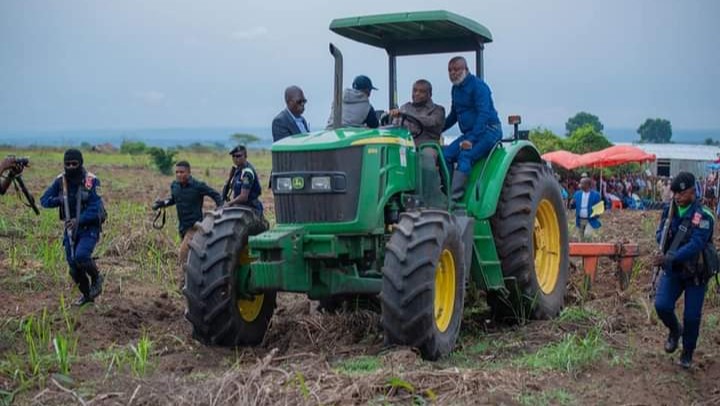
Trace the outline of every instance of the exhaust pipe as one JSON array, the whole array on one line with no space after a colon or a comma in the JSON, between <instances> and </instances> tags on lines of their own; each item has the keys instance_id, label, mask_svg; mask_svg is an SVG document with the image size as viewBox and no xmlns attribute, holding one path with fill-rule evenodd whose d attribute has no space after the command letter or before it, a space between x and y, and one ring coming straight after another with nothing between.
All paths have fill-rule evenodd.
<instances>
[{"instance_id":1,"label":"exhaust pipe","mask_svg":"<svg viewBox=\"0 0 720 406\"><path fill-rule=\"evenodd\" d=\"M334 84L333 107L332 128L340 128L342 125L342 102L343 80L343 59L342 54L338 48L331 43L329 45L329 49L334 59Z\"/></svg>"}]
</instances>

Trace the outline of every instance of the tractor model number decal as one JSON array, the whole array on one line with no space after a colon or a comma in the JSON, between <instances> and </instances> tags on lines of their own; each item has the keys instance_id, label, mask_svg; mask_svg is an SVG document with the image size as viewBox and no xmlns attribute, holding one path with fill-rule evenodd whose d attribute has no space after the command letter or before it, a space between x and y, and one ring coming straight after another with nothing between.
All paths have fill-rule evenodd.
<instances>
[{"instance_id":1,"label":"tractor model number decal","mask_svg":"<svg viewBox=\"0 0 720 406\"><path fill-rule=\"evenodd\" d=\"M407 166L406 147L402 146L404 147L400 147L399 151L400 159L400 164L402 167L406 167Z\"/></svg>"}]
</instances>

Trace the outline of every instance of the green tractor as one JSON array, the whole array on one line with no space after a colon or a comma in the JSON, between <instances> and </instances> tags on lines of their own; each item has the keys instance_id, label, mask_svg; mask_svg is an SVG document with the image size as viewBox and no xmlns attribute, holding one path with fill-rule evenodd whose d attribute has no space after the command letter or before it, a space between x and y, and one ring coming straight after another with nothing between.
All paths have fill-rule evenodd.
<instances>
[{"instance_id":1,"label":"green tractor","mask_svg":"<svg viewBox=\"0 0 720 406\"><path fill-rule=\"evenodd\" d=\"M418 348L424 359L435 360L451 352L459 334L467 288L470 283L483 292L495 316L512 319L555 317L562 309L568 276L568 230L559 184L532 144L518 130L519 117L510 118L515 127L514 135L498 143L487 158L476 163L468 179L464 197L456 203L448 196L452 173L442 159L427 158L442 155L436 144L415 145L412 134L400 126L386 125L377 129L341 128L342 54L331 44L330 49L335 59L335 85L333 129L284 138L272 146L272 183L277 223L270 231L254 211L244 208L223 209L206 214L191 244L186 270L187 319L192 323L194 337L206 344L224 346L257 345L262 342L276 306L276 291L299 292L331 309L342 303L379 301L385 342ZM488 29L469 19L443 10L366 16L333 20L329 29L342 36L386 50L389 57L390 107L397 107L396 57L408 55L476 51L476 74L482 78L484 44L493 40Z\"/></svg>"}]
</instances>

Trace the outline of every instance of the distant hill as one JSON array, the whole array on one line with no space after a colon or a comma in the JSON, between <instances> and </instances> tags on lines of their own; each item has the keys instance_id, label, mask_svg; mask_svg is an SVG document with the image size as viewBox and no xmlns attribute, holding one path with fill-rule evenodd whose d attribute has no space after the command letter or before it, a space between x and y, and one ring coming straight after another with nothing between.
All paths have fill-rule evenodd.
<instances>
[{"instance_id":1,"label":"distant hill","mask_svg":"<svg viewBox=\"0 0 720 406\"><path fill-rule=\"evenodd\" d=\"M710 138L720 140L720 129L700 130L677 129L673 128L672 142L680 144L704 144L705 139ZM624 128L605 128L603 132L612 142L630 143L639 142L640 137L636 129ZM551 130L557 134L565 135L565 127L550 127Z\"/></svg>"}]
</instances>

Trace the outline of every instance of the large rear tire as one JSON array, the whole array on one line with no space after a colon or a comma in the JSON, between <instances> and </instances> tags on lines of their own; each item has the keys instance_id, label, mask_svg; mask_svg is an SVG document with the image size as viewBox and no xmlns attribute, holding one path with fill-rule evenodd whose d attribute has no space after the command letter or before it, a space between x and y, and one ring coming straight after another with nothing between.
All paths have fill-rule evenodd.
<instances>
[{"instance_id":1,"label":"large rear tire","mask_svg":"<svg viewBox=\"0 0 720 406\"><path fill-rule=\"evenodd\" d=\"M418 348L425 359L435 360L451 352L458 337L463 311L465 287L465 251L459 228L449 213L439 210L402 213L388 244L385 257L381 297L382 313L382 324L388 344L408 345Z\"/></svg>"},{"instance_id":2,"label":"large rear tire","mask_svg":"<svg viewBox=\"0 0 720 406\"><path fill-rule=\"evenodd\" d=\"M488 300L495 316L506 321L522 321L530 318L545 319L555 317L563 308L568 276L568 239L567 220L560 188L550 168L543 164L528 162L513 164L505 179L496 212L491 221L495 241L504 276L511 279L507 285L510 295L506 297L490 292Z\"/></svg>"},{"instance_id":3,"label":"large rear tire","mask_svg":"<svg viewBox=\"0 0 720 406\"><path fill-rule=\"evenodd\" d=\"M187 300L186 318L190 321L193 327L193 337L205 344L223 346L258 345L263 339L276 305L276 292L269 292L255 295L237 291L237 272L250 265L251 260L248 254L248 236L258 234L266 229L266 222L251 209L241 208L228 208L206 214L191 242L189 255L184 267L186 274L183 292Z\"/></svg>"}]
</instances>

